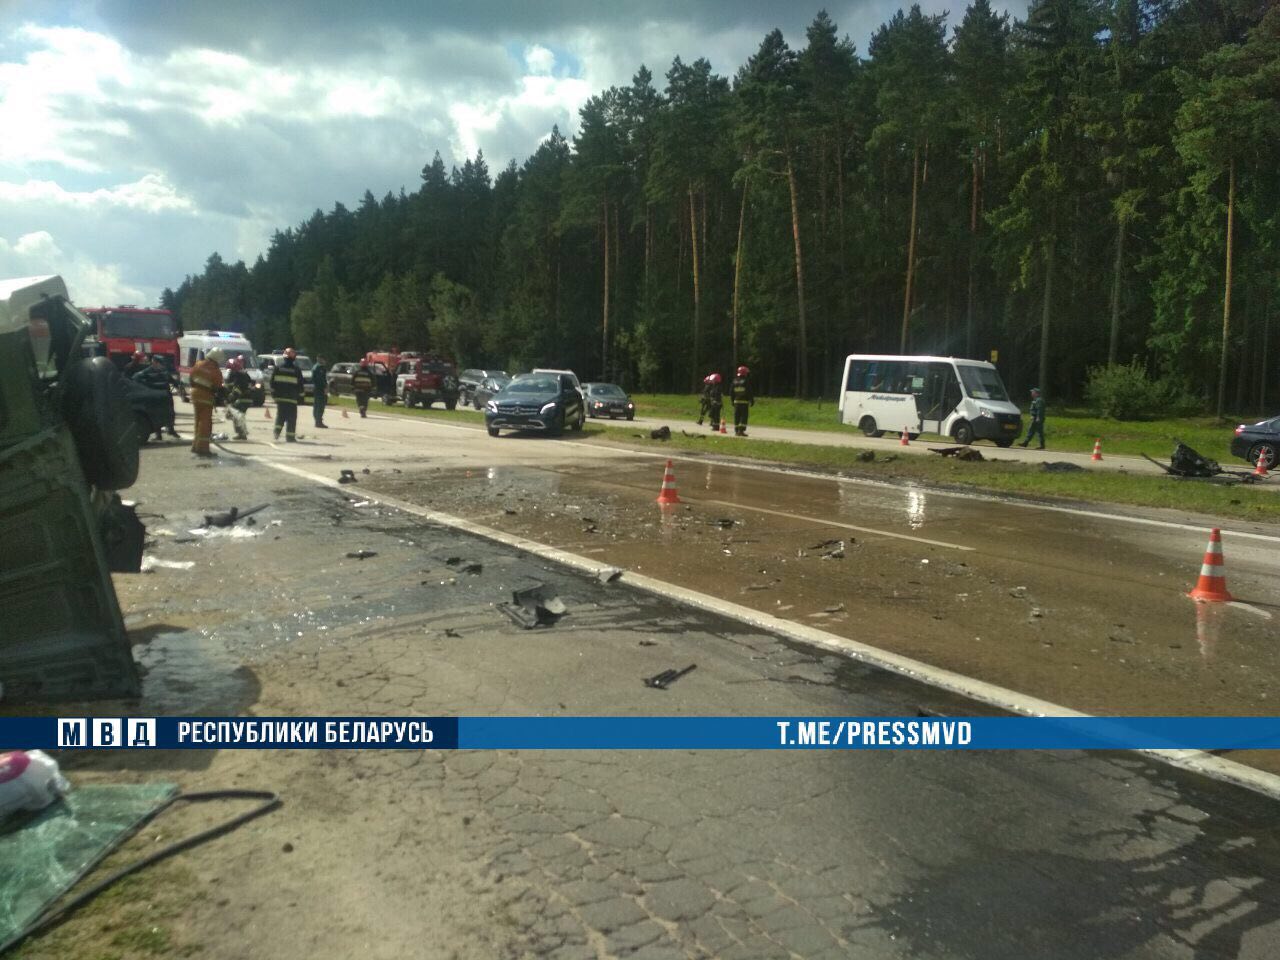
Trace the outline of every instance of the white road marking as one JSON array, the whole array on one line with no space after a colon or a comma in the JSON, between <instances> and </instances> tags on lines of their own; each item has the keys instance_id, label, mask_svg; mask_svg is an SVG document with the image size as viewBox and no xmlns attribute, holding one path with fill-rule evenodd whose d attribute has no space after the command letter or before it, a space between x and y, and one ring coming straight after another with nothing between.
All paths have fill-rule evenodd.
<instances>
[{"instance_id":1,"label":"white road marking","mask_svg":"<svg viewBox=\"0 0 1280 960\"><path fill-rule=\"evenodd\" d=\"M625 571L621 582L657 596L708 611L805 644L822 648L981 703L1024 716L1085 718L1091 715L811 627L630 571ZM369 500L569 567L595 577L612 567L576 554L386 495L363 494ZM1197 750L1138 749L1134 751L1160 760L1170 765L1280 799L1280 777ZM339 482L284 464L263 460L264 465L304 480L341 490Z\"/></svg>"}]
</instances>

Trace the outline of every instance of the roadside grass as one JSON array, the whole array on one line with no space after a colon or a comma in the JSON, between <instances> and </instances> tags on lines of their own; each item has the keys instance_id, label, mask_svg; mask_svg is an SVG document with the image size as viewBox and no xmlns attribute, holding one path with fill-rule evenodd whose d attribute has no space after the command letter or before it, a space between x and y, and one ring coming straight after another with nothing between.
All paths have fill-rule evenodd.
<instances>
[{"instance_id":1,"label":"roadside grass","mask_svg":"<svg viewBox=\"0 0 1280 960\"><path fill-rule=\"evenodd\" d=\"M597 439L611 445L675 450L787 464L839 473L846 476L887 481L908 481L941 486L960 487L1038 499L1065 499L1173 509L1216 516L1263 521L1280 521L1280 499L1275 493L1240 485L1224 486L1200 480L1182 480L1156 475L1136 475L1109 470L1051 473L1036 465L1009 461L973 463L932 456L885 454L878 450L872 462L860 462L858 449L708 435L686 436L677 431L666 442L624 439L614 430Z\"/></svg>"},{"instance_id":2,"label":"roadside grass","mask_svg":"<svg viewBox=\"0 0 1280 960\"><path fill-rule=\"evenodd\" d=\"M484 416L482 411L477 411L469 407L464 408L460 406L455 411L448 411L440 404L427 409L419 407L406 408L401 402L390 406L383 404L378 398L372 398L369 404L369 412L379 414L396 414L404 416L412 416L427 417L457 422L476 423L483 423ZM346 407L353 415L357 408L353 397L344 396L330 399L329 406Z\"/></svg>"},{"instance_id":3,"label":"roadside grass","mask_svg":"<svg viewBox=\"0 0 1280 960\"><path fill-rule=\"evenodd\" d=\"M149 960L156 957L189 957L202 951L198 944L183 942L174 933L171 923L187 906L184 893L195 881L195 874L187 867L175 862L158 864L120 881L78 910L66 922L18 946L12 960ZM118 852L106 860L89 878L103 875L131 858ZM136 847L130 843L127 848L137 855Z\"/></svg>"},{"instance_id":4,"label":"roadside grass","mask_svg":"<svg viewBox=\"0 0 1280 960\"><path fill-rule=\"evenodd\" d=\"M1203 455L1225 463L1243 463L1232 458L1229 448L1235 426L1240 423L1253 423L1261 418L1256 415L1231 416L1221 423L1211 416L1140 421L1119 421L1098 417L1086 409L1056 409L1050 406L1046 422L1047 447L1051 450L1066 452L1091 452L1096 439L1102 439L1104 456L1109 453L1135 456L1144 453L1167 462L1176 442L1180 439ZM793 398L759 398L751 411L751 425L855 433L856 428L839 423L837 406L831 401L797 400ZM699 400L694 394L634 394L638 416L696 421ZM925 440L944 439L926 433ZM981 442L980 450L991 446Z\"/></svg>"}]
</instances>

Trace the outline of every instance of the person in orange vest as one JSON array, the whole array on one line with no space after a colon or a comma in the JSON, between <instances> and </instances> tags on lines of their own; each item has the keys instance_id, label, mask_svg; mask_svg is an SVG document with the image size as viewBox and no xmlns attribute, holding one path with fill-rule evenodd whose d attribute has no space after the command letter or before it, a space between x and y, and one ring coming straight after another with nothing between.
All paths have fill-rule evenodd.
<instances>
[{"instance_id":1,"label":"person in orange vest","mask_svg":"<svg viewBox=\"0 0 1280 960\"><path fill-rule=\"evenodd\" d=\"M220 366L225 356L220 349L214 348L192 367L190 375L191 387L190 395L195 415L195 426L191 451L198 456L215 456L209 448L212 437L213 412L217 393L223 386L223 378Z\"/></svg>"}]
</instances>

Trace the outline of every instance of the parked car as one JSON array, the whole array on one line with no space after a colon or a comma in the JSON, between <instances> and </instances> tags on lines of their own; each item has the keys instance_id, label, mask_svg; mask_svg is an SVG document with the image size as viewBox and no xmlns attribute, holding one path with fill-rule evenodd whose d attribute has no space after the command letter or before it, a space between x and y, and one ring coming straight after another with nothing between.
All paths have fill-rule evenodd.
<instances>
[{"instance_id":1,"label":"parked car","mask_svg":"<svg viewBox=\"0 0 1280 960\"><path fill-rule=\"evenodd\" d=\"M634 419L635 407L627 394L621 387L611 383L592 382L583 385L585 395L587 415L591 417L607 417L614 419L621 416L629 420Z\"/></svg>"},{"instance_id":2,"label":"parked car","mask_svg":"<svg viewBox=\"0 0 1280 960\"><path fill-rule=\"evenodd\" d=\"M330 369L328 376L328 391L333 396L339 396L352 393L352 376L358 368L358 363L335 363Z\"/></svg>"},{"instance_id":3,"label":"parked car","mask_svg":"<svg viewBox=\"0 0 1280 960\"><path fill-rule=\"evenodd\" d=\"M510 377L505 370L471 368L462 371L459 375L459 398L461 403L465 405L474 403L474 395L486 378L493 377L501 377L509 381Z\"/></svg>"},{"instance_id":4,"label":"parked car","mask_svg":"<svg viewBox=\"0 0 1280 960\"><path fill-rule=\"evenodd\" d=\"M501 428L516 430L537 430L553 435L560 435L566 427L580 431L585 420L584 404L575 379L569 373L531 373L517 376L485 405L486 426L490 436L497 437Z\"/></svg>"},{"instance_id":5,"label":"parked car","mask_svg":"<svg viewBox=\"0 0 1280 960\"><path fill-rule=\"evenodd\" d=\"M1236 427L1230 448L1231 454L1255 465L1261 455L1265 466L1269 470L1276 466L1280 452L1280 416L1248 425L1242 424Z\"/></svg>"},{"instance_id":6,"label":"parked car","mask_svg":"<svg viewBox=\"0 0 1280 960\"><path fill-rule=\"evenodd\" d=\"M314 391L312 376L313 361L309 357L299 353L295 358L295 362L302 375L304 391L304 400L309 401L313 398ZM258 357L259 366L262 370L268 386L272 368L282 363L284 359L284 353L282 351L277 353L262 355Z\"/></svg>"},{"instance_id":7,"label":"parked car","mask_svg":"<svg viewBox=\"0 0 1280 960\"><path fill-rule=\"evenodd\" d=\"M486 404L510 382L512 378L506 374L485 377L471 393L471 402L476 410L483 410Z\"/></svg>"},{"instance_id":8,"label":"parked car","mask_svg":"<svg viewBox=\"0 0 1280 960\"><path fill-rule=\"evenodd\" d=\"M578 392L580 397L585 399L579 379L573 371L565 369L535 368L530 372L534 374L547 374L567 376L571 379L574 387Z\"/></svg>"}]
</instances>

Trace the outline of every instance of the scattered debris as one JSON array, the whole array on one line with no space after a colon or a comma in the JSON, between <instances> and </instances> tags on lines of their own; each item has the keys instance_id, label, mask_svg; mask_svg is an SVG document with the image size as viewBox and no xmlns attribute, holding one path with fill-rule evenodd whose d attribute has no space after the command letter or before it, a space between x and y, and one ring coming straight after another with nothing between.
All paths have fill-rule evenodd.
<instances>
[{"instance_id":1,"label":"scattered debris","mask_svg":"<svg viewBox=\"0 0 1280 960\"><path fill-rule=\"evenodd\" d=\"M856 458L857 462L868 463L875 461L875 455L874 451L868 450L863 450L857 454Z\"/></svg>"},{"instance_id":2,"label":"scattered debris","mask_svg":"<svg viewBox=\"0 0 1280 960\"><path fill-rule=\"evenodd\" d=\"M814 550L820 550L839 545L843 545L843 541L839 539L828 539L810 547L807 549Z\"/></svg>"},{"instance_id":3,"label":"scattered debris","mask_svg":"<svg viewBox=\"0 0 1280 960\"><path fill-rule=\"evenodd\" d=\"M460 567L459 569L461 573L472 575L477 575L483 572L483 564L479 562L470 562Z\"/></svg>"},{"instance_id":4,"label":"scattered debris","mask_svg":"<svg viewBox=\"0 0 1280 960\"><path fill-rule=\"evenodd\" d=\"M462 562L462 558L457 556L450 556L445 559L444 563L449 566L458 566Z\"/></svg>"},{"instance_id":5,"label":"scattered debris","mask_svg":"<svg viewBox=\"0 0 1280 960\"><path fill-rule=\"evenodd\" d=\"M443 637L450 638L456 639L462 636L458 631L453 628L445 628L443 631Z\"/></svg>"},{"instance_id":6,"label":"scattered debris","mask_svg":"<svg viewBox=\"0 0 1280 960\"><path fill-rule=\"evenodd\" d=\"M1028 591L1026 586L1017 586L1009 589L1009 594L1010 596L1017 599L1026 599Z\"/></svg>"},{"instance_id":7,"label":"scattered debris","mask_svg":"<svg viewBox=\"0 0 1280 960\"><path fill-rule=\"evenodd\" d=\"M270 504L262 504L241 512L237 507L232 507L228 512L211 515L204 515L203 527L228 527L240 520L246 518L267 508Z\"/></svg>"},{"instance_id":8,"label":"scattered debris","mask_svg":"<svg viewBox=\"0 0 1280 960\"><path fill-rule=\"evenodd\" d=\"M826 607L823 612L831 614L845 612L846 608L845 604L842 602L840 603Z\"/></svg>"},{"instance_id":9,"label":"scattered debris","mask_svg":"<svg viewBox=\"0 0 1280 960\"><path fill-rule=\"evenodd\" d=\"M517 515L518 511L514 509L510 508L504 508L504 515Z\"/></svg>"},{"instance_id":10,"label":"scattered debris","mask_svg":"<svg viewBox=\"0 0 1280 960\"><path fill-rule=\"evenodd\" d=\"M365 475L370 475L371 472L370 468L366 467L367 468L363 468L362 473ZM398 472L400 471L395 471Z\"/></svg>"},{"instance_id":11,"label":"scattered debris","mask_svg":"<svg viewBox=\"0 0 1280 960\"><path fill-rule=\"evenodd\" d=\"M897 455L889 455L878 459L877 463L878 462L883 464L892 462L898 459Z\"/></svg>"},{"instance_id":12,"label":"scattered debris","mask_svg":"<svg viewBox=\"0 0 1280 960\"><path fill-rule=\"evenodd\" d=\"M691 437L702 440L706 440L706 435L699 433L691 433L687 431L681 430L682 435L686 437Z\"/></svg>"},{"instance_id":13,"label":"scattered debris","mask_svg":"<svg viewBox=\"0 0 1280 960\"><path fill-rule=\"evenodd\" d=\"M769 581L764 583L758 583L748 584L743 591L760 591L769 589L782 582L780 578L773 578Z\"/></svg>"},{"instance_id":14,"label":"scattered debris","mask_svg":"<svg viewBox=\"0 0 1280 960\"><path fill-rule=\"evenodd\" d=\"M740 522L731 518L720 518L706 522L721 529L728 529Z\"/></svg>"},{"instance_id":15,"label":"scattered debris","mask_svg":"<svg viewBox=\"0 0 1280 960\"><path fill-rule=\"evenodd\" d=\"M671 431L669 427L665 425L650 431L650 439L665 441L670 439L671 435Z\"/></svg>"},{"instance_id":16,"label":"scattered debris","mask_svg":"<svg viewBox=\"0 0 1280 960\"><path fill-rule=\"evenodd\" d=\"M1051 461L1042 463L1042 471L1060 473L1073 472L1083 472L1085 468L1077 464L1064 461Z\"/></svg>"},{"instance_id":17,"label":"scattered debris","mask_svg":"<svg viewBox=\"0 0 1280 960\"><path fill-rule=\"evenodd\" d=\"M658 645L657 641L651 640L640 640L639 645L643 647L650 647Z\"/></svg>"},{"instance_id":18,"label":"scattered debris","mask_svg":"<svg viewBox=\"0 0 1280 960\"><path fill-rule=\"evenodd\" d=\"M843 559L845 556L845 541L837 541L837 545L828 551L822 554L821 559L824 560Z\"/></svg>"},{"instance_id":19,"label":"scattered debris","mask_svg":"<svg viewBox=\"0 0 1280 960\"><path fill-rule=\"evenodd\" d=\"M696 664L692 664L681 670L670 669L643 680L644 685L650 688L666 690L673 683L696 668Z\"/></svg>"},{"instance_id":20,"label":"scattered debris","mask_svg":"<svg viewBox=\"0 0 1280 960\"><path fill-rule=\"evenodd\" d=\"M360 549L360 550L346 553L347 558L362 560L373 557L378 555L375 551Z\"/></svg>"},{"instance_id":21,"label":"scattered debris","mask_svg":"<svg viewBox=\"0 0 1280 960\"><path fill-rule=\"evenodd\" d=\"M501 603L496 606L518 625L526 629L532 629L539 626L550 626L559 620L568 610L559 596L551 595L546 584L539 583L513 592L513 600L509 603Z\"/></svg>"},{"instance_id":22,"label":"scattered debris","mask_svg":"<svg viewBox=\"0 0 1280 960\"><path fill-rule=\"evenodd\" d=\"M623 573L622 569L614 567L606 567L598 571L596 575L599 582L606 584L615 582L620 579Z\"/></svg>"},{"instance_id":23,"label":"scattered debris","mask_svg":"<svg viewBox=\"0 0 1280 960\"><path fill-rule=\"evenodd\" d=\"M149 573L157 569L167 569L188 570L194 567L194 561L173 561L160 559L148 554L143 559L140 568L140 572Z\"/></svg>"}]
</instances>

